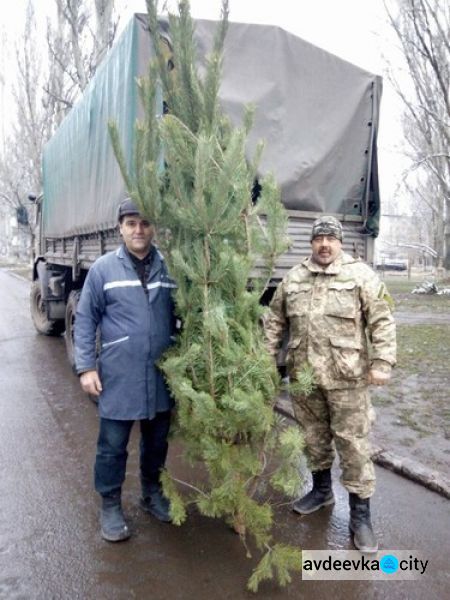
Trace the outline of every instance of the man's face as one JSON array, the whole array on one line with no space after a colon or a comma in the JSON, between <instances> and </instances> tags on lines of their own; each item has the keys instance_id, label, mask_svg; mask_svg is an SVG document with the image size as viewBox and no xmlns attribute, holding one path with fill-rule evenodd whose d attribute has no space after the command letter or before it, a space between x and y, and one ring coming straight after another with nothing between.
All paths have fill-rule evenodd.
<instances>
[{"instance_id":1,"label":"man's face","mask_svg":"<svg viewBox=\"0 0 450 600\"><path fill-rule=\"evenodd\" d=\"M342 246L342 242L335 237L330 235L321 235L316 237L311 241L312 251L312 258L314 262L321 266L326 266L332 263L337 258L341 251Z\"/></svg>"},{"instance_id":2,"label":"man's face","mask_svg":"<svg viewBox=\"0 0 450 600\"><path fill-rule=\"evenodd\" d=\"M129 215L124 217L119 225L120 232L124 242L128 250L139 258L144 258L150 249L151 243L155 233L154 227L148 220L137 215Z\"/></svg>"}]
</instances>

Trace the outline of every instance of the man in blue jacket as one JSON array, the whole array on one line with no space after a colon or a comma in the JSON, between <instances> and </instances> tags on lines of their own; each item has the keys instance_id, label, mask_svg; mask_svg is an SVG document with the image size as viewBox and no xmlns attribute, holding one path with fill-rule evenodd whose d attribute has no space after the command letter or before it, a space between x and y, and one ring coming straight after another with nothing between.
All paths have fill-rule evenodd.
<instances>
[{"instance_id":1,"label":"man in blue jacket","mask_svg":"<svg viewBox=\"0 0 450 600\"><path fill-rule=\"evenodd\" d=\"M170 506L161 489L159 477L165 463L168 448L167 439L173 402L163 376L156 363L163 353L172 343L175 323L172 291L175 285L169 278L163 257L152 243L155 231L152 223L142 216L132 200L128 198L120 204L118 213L119 227L123 243L116 251L105 254L96 261L89 271L81 295L76 315L75 332L75 363L83 391L98 397L100 423L95 466L95 489L102 497L101 520L101 536L111 542L128 539L130 535L121 507L121 489L125 479L128 441L134 421L140 422L140 474L142 491L141 508L161 521L170 522ZM99 329L101 344L98 359L96 349L97 329Z\"/></svg>"}]
</instances>

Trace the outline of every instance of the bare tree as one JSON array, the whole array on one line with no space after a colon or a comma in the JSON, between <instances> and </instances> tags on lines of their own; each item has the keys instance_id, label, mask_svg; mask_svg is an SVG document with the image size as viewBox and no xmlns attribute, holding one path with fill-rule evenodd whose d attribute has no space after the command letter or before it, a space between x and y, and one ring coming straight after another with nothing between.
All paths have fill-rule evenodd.
<instances>
[{"instance_id":1,"label":"bare tree","mask_svg":"<svg viewBox=\"0 0 450 600\"><path fill-rule=\"evenodd\" d=\"M433 236L438 251L446 269L450 269L450 5L440 0L395 0L396 12L393 0L389 4L384 0L389 21L398 39L411 84L411 90L405 86L398 71L390 68L390 78L405 107L403 123L405 136L408 146L407 153L412 162L412 170L423 173L426 183L415 186L416 201L423 201L431 211L435 228Z\"/></svg>"},{"instance_id":2,"label":"bare tree","mask_svg":"<svg viewBox=\"0 0 450 600\"><path fill-rule=\"evenodd\" d=\"M48 64L48 76L47 80L43 85L43 103L49 117L49 129L47 132L48 139L59 125L67 112L71 107L73 103L73 99L77 89L76 83L67 76L67 72L68 66L71 62L70 55L70 48L66 41L65 22L65 17L59 3L57 3L56 22L54 27L48 21L47 30Z\"/></svg>"},{"instance_id":3,"label":"bare tree","mask_svg":"<svg viewBox=\"0 0 450 600\"><path fill-rule=\"evenodd\" d=\"M57 11L57 19L55 25L48 21L47 36L50 68L48 82L45 87L49 105L53 106L56 115L60 115L56 118L57 124L71 107L76 99L83 91L94 74L99 63L112 44L116 34L118 21L114 20L113 7L113 0L92 0L88 2L84 0L55 0ZM93 15L93 1L95 5L95 27L92 27Z\"/></svg>"},{"instance_id":4,"label":"bare tree","mask_svg":"<svg viewBox=\"0 0 450 600\"><path fill-rule=\"evenodd\" d=\"M414 241L428 245L437 252L439 257L443 257L444 237L444 223L442 216L444 209L444 199L438 184L425 173L418 177L414 180L414 186L411 186L407 181L406 186L411 198L412 214L414 218L416 237ZM407 235L403 241L408 242Z\"/></svg>"},{"instance_id":5,"label":"bare tree","mask_svg":"<svg viewBox=\"0 0 450 600\"><path fill-rule=\"evenodd\" d=\"M47 56L41 54L42 42L39 38L33 1L29 0L27 4L24 31L16 51L17 77L13 87L16 110L15 118L5 142L3 151L0 157L0 202L9 205L26 224L30 206L27 200L29 192L39 193L42 188L41 161L43 146L54 132L76 99L83 91L94 73L101 58L113 41L117 28L113 13L113 0L95 0L95 26L91 26L94 20L94 0L55 0L56 12L56 22L47 24ZM28 221L33 222L32 216Z\"/></svg>"},{"instance_id":6,"label":"bare tree","mask_svg":"<svg viewBox=\"0 0 450 600\"><path fill-rule=\"evenodd\" d=\"M44 116L40 101L39 83L41 75L41 62L38 58L38 46L35 16L32 2L28 2L23 37L23 43L16 51L17 79L13 89L13 97L15 101L16 110L15 121L9 134L6 138L3 154L0 158L0 199L12 208L26 211L26 190L39 189L41 185L41 178L39 165L41 150L45 135Z\"/></svg>"},{"instance_id":7,"label":"bare tree","mask_svg":"<svg viewBox=\"0 0 450 600\"><path fill-rule=\"evenodd\" d=\"M116 34L117 26L118 22L113 20L113 0L95 0L96 24L95 47L95 60L97 65L100 62L108 50L111 46Z\"/></svg>"},{"instance_id":8,"label":"bare tree","mask_svg":"<svg viewBox=\"0 0 450 600\"><path fill-rule=\"evenodd\" d=\"M28 201L28 192L41 189L41 177L40 160L43 143L45 142L48 129L46 113L42 106L41 98L42 62L39 52L40 47L33 4L30 0L27 5L22 43L16 47L15 57L16 61L16 78L12 91L16 109L14 121L5 139L2 155L0 157L0 202L9 207L9 213L16 215L19 235L33 239L34 212Z\"/></svg>"}]
</instances>

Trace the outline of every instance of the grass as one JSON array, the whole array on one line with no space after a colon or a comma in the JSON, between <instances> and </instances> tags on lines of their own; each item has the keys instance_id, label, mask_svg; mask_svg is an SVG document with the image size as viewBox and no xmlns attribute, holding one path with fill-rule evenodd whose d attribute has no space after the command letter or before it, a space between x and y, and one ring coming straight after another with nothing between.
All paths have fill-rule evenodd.
<instances>
[{"instance_id":1,"label":"grass","mask_svg":"<svg viewBox=\"0 0 450 600\"><path fill-rule=\"evenodd\" d=\"M374 393L372 395L372 404L377 407L388 406L393 404L394 400L386 395L382 395Z\"/></svg>"},{"instance_id":2,"label":"grass","mask_svg":"<svg viewBox=\"0 0 450 600\"><path fill-rule=\"evenodd\" d=\"M448 362L450 354L450 325L442 324L434 325L398 325L397 330L398 354L398 366L403 369L411 373L418 373L427 374L448 372Z\"/></svg>"},{"instance_id":3,"label":"grass","mask_svg":"<svg viewBox=\"0 0 450 600\"><path fill-rule=\"evenodd\" d=\"M410 409L402 408L397 413L397 420L396 424L401 426L405 426L415 431L424 435L428 435L432 432L425 428L419 423L417 418L413 414Z\"/></svg>"},{"instance_id":4,"label":"grass","mask_svg":"<svg viewBox=\"0 0 450 600\"><path fill-rule=\"evenodd\" d=\"M393 295L399 294L410 293L414 288L418 284L422 282L427 277L415 277L410 280L408 280L406 276L402 277L388 276L384 277L380 276L388 288L389 292Z\"/></svg>"},{"instance_id":5,"label":"grass","mask_svg":"<svg viewBox=\"0 0 450 600\"><path fill-rule=\"evenodd\" d=\"M380 434L385 445L398 454L412 454L417 461L448 473L448 453L446 447L450 438L450 409L448 401L450 394L450 371L449 367L450 345L450 324L402 324L397 326L398 362L391 381L386 388L373 390L373 403L383 424ZM438 312L431 302L427 307L430 314ZM445 298L449 307L448 298L440 296L439 300Z\"/></svg>"},{"instance_id":6,"label":"grass","mask_svg":"<svg viewBox=\"0 0 450 600\"><path fill-rule=\"evenodd\" d=\"M450 312L450 295L422 294L413 294L411 293L418 283L422 283L427 277L425 273L422 277L415 277L409 280L405 277L386 277L384 281L394 300L396 309L403 312L410 311L414 312L418 311L425 312L441 313L446 311ZM439 283L437 287L450 287L450 283Z\"/></svg>"},{"instance_id":7,"label":"grass","mask_svg":"<svg viewBox=\"0 0 450 600\"><path fill-rule=\"evenodd\" d=\"M450 295L432 295L394 294L393 296L396 310L404 312L411 311L418 312L416 311L424 312L437 313L450 312Z\"/></svg>"}]
</instances>

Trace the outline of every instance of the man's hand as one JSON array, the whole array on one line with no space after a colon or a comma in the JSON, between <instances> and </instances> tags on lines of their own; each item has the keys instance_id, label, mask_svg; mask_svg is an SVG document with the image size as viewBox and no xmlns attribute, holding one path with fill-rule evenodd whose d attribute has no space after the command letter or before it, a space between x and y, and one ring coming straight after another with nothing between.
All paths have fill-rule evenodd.
<instances>
[{"instance_id":1,"label":"man's hand","mask_svg":"<svg viewBox=\"0 0 450 600\"><path fill-rule=\"evenodd\" d=\"M99 396L102 391L102 385L100 379L96 370L91 370L85 372L80 375L80 383L83 391L87 393L95 396Z\"/></svg>"},{"instance_id":2,"label":"man's hand","mask_svg":"<svg viewBox=\"0 0 450 600\"><path fill-rule=\"evenodd\" d=\"M368 377L368 381L369 385L374 385L381 386L386 384L390 380L391 374L390 372L386 372L372 368L369 372Z\"/></svg>"}]
</instances>

